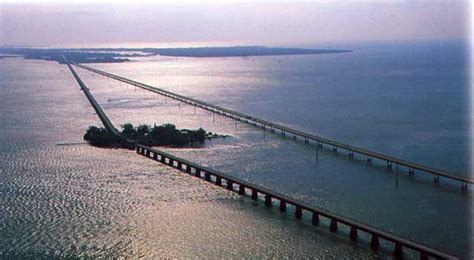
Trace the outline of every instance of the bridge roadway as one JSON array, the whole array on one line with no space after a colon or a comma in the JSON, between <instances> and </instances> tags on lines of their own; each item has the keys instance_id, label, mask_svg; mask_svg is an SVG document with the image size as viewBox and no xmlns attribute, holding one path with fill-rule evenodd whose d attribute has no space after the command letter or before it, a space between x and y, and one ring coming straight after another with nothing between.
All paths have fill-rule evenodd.
<instances>
[{"instance_id":1,"label":"bridge roadway","mask_svg":"<svg viewBox=\"0 0 474 260\"><path fill-rule=\"evenodd\" d=\"M452 173L416 163L408 161L350 145L344 143L294 129L255 117L251 116L228 109L205 102L171 92L166 90L135 81L116 75L99 70L80 64L74 64L78 67L128 84L177 100L224 116L250 124L255 126L260 125L264 130L268 128L273 132L277 129L284 135L287 133L292 134L295 139L298 136L303 138L308 143L310 139L320 145L325 144L333 147L333 151L337 152L337 148L349 151L349 157L353 158L355 153L367 156L367 163L372 163L372 157L387 162L387 169L392 170L392 163L398 165L406 167L410 175L413 176L416 170L434 175L434 182L438 184L440 176L461 182L461 189L466 190L468 184L474 184L474 180Z\"/></svg>"},{"instance_id":2,"label":"bridge roadway","mask_svg":"<svg viewBox=\"0 0 474 260\"><path fill-rule=\"evenodd\" d=\"M432 248L428 246L403 238L368 225L342 216L314 206L309 205L285 195L270 190L261 186L253 184L237 178L197 164L187 160L159 150L135 143L135 150L140 154L182 171L200 178L204 177L206 181L213 182L221 188L224 180L227 190L238 192L242 197L247 195L246 190L251 190L251 200L259 201L259 194L264 196L265 206L272 206L272 199L279 200L279 209L283 212L287 212L287 205L295 207L295 217L300 220L305 212L313 214L311 220L314 225L319 225L320 221L320 216L330 220L330 232L337 233L339 223L347 226L351 229L349 234L352 241L357 241L358 237L358 232L364 232L371 237L371 246L375 251L380 247L380 238L394 244L394 254L398 257L402 257L404 248L407 248L419 253L420 259L429 259L430 257L440 259L457 259L456 257ZM120 134L109 119L74 69L68 64L69 68L96 112L105 127L115 135L120 136ZM238 185L238 190L234 189L234 185ZM128 139L127 142L133 142Z\"/></svg>"}]
</instances>

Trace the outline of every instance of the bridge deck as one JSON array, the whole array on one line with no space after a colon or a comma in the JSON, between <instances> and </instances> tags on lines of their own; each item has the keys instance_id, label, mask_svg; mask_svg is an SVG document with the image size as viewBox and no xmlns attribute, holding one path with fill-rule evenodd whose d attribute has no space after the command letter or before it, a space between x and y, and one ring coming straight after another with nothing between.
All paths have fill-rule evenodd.
<instances>
[{"instance_id":1,"label":"bridge deck","mask_svg":"<svg viewBox=\"0 0 474 260\"><path fill-rule=\"evenodd\" d=\"M331 212L321 208L310 205L294 199L286 195L275 192L263 187L234 177L204 166L202 166L187 160L159 150L138 144L136 147L137 153L156 160L183 171L183 163L186 167L186 172L192 174L192 169L200 174L194 176L201 178L202 174L209 174L216 177L216 185L222 186L221 181L217 181L217 178L227 181L227 189L237 192L233 187L234 184L245 189L249 189L253 192L257 192L271 199L276 199L290 205L318 216L322 216L328 219L333 223L338 223L346 225L352 230L361 231L366 233L373 237L377 237L377 244L379 243L378 238L391 242L395 244L395 248L399 247L399 251L403 247L408 248L420 253L420 258L424 258L428 256L445 259L455 259L456 257L450 255L413 241L400 237L396 235L357 221ZM169 159L168 164L164 159ZM180 162L176 166L174 162ZM241 193L239 188L239 194L246 195ZM373 246L374 240L371 241ZM208 181L212 181L209 177ZM271 205L271 203L266 205Z\"/></svg>"},{"instance_id":2,"label":"bridge deck","mask_svg":"<svg viewBox=\"0 0 474 260\"><path fill-rule=\"evenodd\" d=\"M359 154L367 156L369 158L376 158L391 164L392 163L406 167L411 171L417 170L435 175L435 181L437 181L437 177L442 176L454 180L461 181L463 190L467 188L467 184L474 184L474 180L463 176L405 160L386 155L380 153L357 147L316 135L308 133L258 118L218 106L192 98L181 95L159 88L135 81L119 76L79 64L74 64L78 67L113 79L142 88L161 95L216 113L228 117L256 125L258 124L265 128L278 129L283 133L287 133L302 137L306 140L312 140L320 144L325 144Z\"/></svg>"}]
</instances>

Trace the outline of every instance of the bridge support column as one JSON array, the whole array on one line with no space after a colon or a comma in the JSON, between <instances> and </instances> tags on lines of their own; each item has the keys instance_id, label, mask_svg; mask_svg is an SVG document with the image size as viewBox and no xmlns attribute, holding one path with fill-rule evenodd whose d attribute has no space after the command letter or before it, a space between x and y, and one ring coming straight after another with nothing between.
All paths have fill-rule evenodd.
<instances>
[{"instance_id":1,"label":"bridge support column","mask_svg":"<svg viewBox=\"0 0 474 260\"><path fill-rule=\"evenodd\" d=\"M258 194L257 190L253 189L252 191L252 195L251 198L252 200L257 201L258 199Z\"/></svg>"},{"instance_id":2,"label":"bridge support column","mask_svg":"<svg viewBox=\"0 0 474 260\"><path fill-rule=\"evenodd\" d=\"M160 155L160 159L161 163L165 164L166 163L165 159L166 161L166 157L162 155Z\"/></svg>"},{"instance_id":3,"label":"bridge support column","mask_svg":"<svg viewBox=\"0 0 474 260\"><path fill-rule=\"evenodd\" d=\"M179 161L177 161L177 169L181 171L182 171L182 163Z\"/></svg>"},{"instance_id":4,"label":"bridge support column","mask_svg":"<svg viewBox=\"0 0 474 260\"><path fill-rule=\"evenodd\" d=\"M201 170L196 168L195 169L195 177L196 177L200 178L201 176Z\"/></svg>"},{"instance_id":5,"label":"bridge support column","mask_svg":"<svg viewBox=\"0 0 474 260\"><path fill-rule=\"evenodd\" d=\"M392 162L391 161L387 161L387 170L390 170L388 171L392 170Z\"/></svg>"},{"instance_id":6,"label":"bridge support column","mask_svg":"<svg viewBox=\"0 0 474 260\"><path fill-rule=\"evenodd\" d=\"M301 219L303 214L302 212L302 208L298 206L296 206L295 215L295 216L297 219Z\"/></svg>"},{"instance_id":7,"label":"bridge support column","mask_svg":"<svg viewBox=\"0 0 474 260\"><path fill-rule=\"evenodd\" d=\"M307 143L308 145L309 141L305 136L304 141L306 145Z\"/></svg>"},{"instance_id":8,"label":"bridge support column","mask_svg":"<svg viewBox=\"0 0 474 260\"><path fill-rule=\"evenodd\" d=\"M240 195L244 196L245 194L245 186L241 185L239 185L239 193L238 191L239 195Z\"/></svg>"},{"instance_id":9,"label":"bridge support column","mask_svg":"<svg viewBox=\"0 0 474 260\"><path fill-rule=\"evenodd\" d=\"M375 250L377 250L379 247L379 239L378 235L374 234L372 234L371 239L371 248Z\"/></svg>"},{"instance_id":10,"label":"bridge support column","mask_svg":"<svg viewBox=\"0 0 474 260\"><path fill-rule=\"evenodd\" d=\"M233 191L233 182L229 180L227 180L227 190Z\"/></svg>"},{"instance_id":11,"label":"bridge support column","mask_svg":"<svg viewBox=\"0 0 474 260\"><path fill-rule=\"evenodd\" d=\"M186 165L186 173L191 174L192 172L192 167L190 165Z\"/></svg>"},{"instance_id":12,"label":"bridge support column","mask_svg":"<svg viewBox=\"0 0 474 260\"><path fill-rule=\"evenodd\" d=\"M170 158L167 160L169 160L168 165L172 166L173 168L174 166L174 160Z\"/></svg>"},{"instance_id":13,"label":"bridge support column","mask_svg":"<svg viewBox=\"0 0 474 260\"><path fill-rule=\"evenodd\" d=\"M282 200L280 200L279 210L282 212L285 212L286 210L286 201Z\"/></svg>"},{"instance_id":14,"label":"bridge support column","mask_svg":"<svg viewBox=\"0 0 474 260\"><path fill-rule=\"evenodd\" d=\"M205 174L205 180L207 181L211 181L211 174L207 172Z\"/></svg>"},{"instance_id":15,"label":"bridge support column","mask_svg":"<svg viewBox=\"0 0 474 260\"><path fill-rule=\"evenodd\" d=\"M372 158L371 157L367 157L367 164L370 165L372 164Z\"/></svg>"},{"instance_id":16,"label":"bridge support column","mask_svg":"<svg viewBox=\"0 0 474 260\"><path fill-rule=\"evenodd\" d=\"M420 252L420 260L428 260L429 258L427 253L425 252Z\"/></svg>"},{"instance_id":17,"label":"bridge support column","mask_svg":"<svg viewBox=\"0 0 474 260\"><path fill-rule=\"evenodd\" d=\"M337 153L337 147L335 146L333 146L333 153Z\"/></svg>"},{"instance_id":18,"label":"bridge support column","mask_svg":"<svg viewBox=\"0 0 474 260\"><path fill-rule=\"evenodd\" d=\"M330 226L330 231L332 232L336 232L338 228L338 225L336 220L335 219L331 219Z\"/></svg>"},{"instance_id":19,"label":"bridge support column","mask_svg":"<svg viewBox=\"0 0 474 260\"><path fill-rule=\"evenodd\" d=\"M439 183L439 175L434 175L434 183Z\"/></svg>"},{"instance_id":20,"label":"bridge support column","mask_svg":"<svg viewBox=\"0 0 474 260\"><path fill-rule=\"evenodd\" d=\"M356 241L357 239L358 234L357 230L358 229L353 226L351 226L350 233L350 238L352 241Z\"/></svg>"},{"instance_id":21,"label":"bridge support column","mask_svg":"<svg viewBox=\"0 0 474 260\"><path fill-rule=\"evenodd\" d=\"M293 137L293 140L296 140L297 138L297 136L295 134Z\"/></svg>"},{"instance_id":22,"label":"bridge support column","mask_svg":"<svg viewBox=\"0 0 474 260\"><path fill-rule=\"evenodd\" d=\"M352 159L354 158L354 154L351 150L351 152L349 152L349 158Z\"/></svg>"},{"instance_id":23,"label":"bridge support column","mask_svg":"<svg viewBox=\"0 0 474 260\"><path fill-rule=\"evenodd\" d=\"M156 162L158 159L158 154L156 153L153 154L153 158Z\"/></svg>"},{"instance_id":24,"label":"bridge support column","mask_svg":"<svg viewBox=\"0 0 474 260\"><path fill-rule=\"evenodd\" d=\"M403 255L403 248L402 244L401 244L397 242L396 244L395 242L395 247L394 252L395 256L400 257Z\"/></svg>"},{"instance_id":25,"label":"bridge support column","mask_svg":"<svg viewBox=\"0 0 474 260\"><path fill-rule=\"evenodd\" d=\"M148 158L150 155L150 150L146 150L146 152L145 153Z\"/></svg>"},{"instance_id":26,"label":"bridge support column","mask_svg":"<svg viewBox=\"0 0 474 260\"><path fill-rule=\"evenodd\" d=\"M461 190L466 191L467 189L467 182L465 182L463 181L461 185Z\"/></svg>"},{"instance_id":27,"label":"bridge support column","mask_svg":"<svg viewBox=\"0 0 474 260\"><path fill-rule=\"evenodd\" d=\"M216 180L215 184L219 186L223 185L222 184L222 181L220 176L216 176Z\"/></svg>"},{"instance_id":28,"label":"bridge support column","mask_svg":"<svg viewBox=\"0 0 474 260\"><path fill-rule=\"evenodd\" d=\"M138 146L136 146L136 152L139 153L140 153L140 149L142 149Z\"/></svg>"},{"instance_id":29,"label":"bridge support column","mask_svg":"<svg viewBox=\"0 0 474 260\"><path fill-rule=\"evenodd\" d=\"M411 168L409 170L409 176L412 177L414 176L414 170L415 169Z\"/></svg>"},{"instance_id":30,"label":"bridge support column","mask_svg":"<svg viewBox=\"0 0 474 260\"><path fill-rule=\"evenodd\" d=\"M319 223L319 214L315 212L313 212L312 219L312 224L314 225L318 225Z\"/></svg>"},{"instance_id":31,"label":"bridge support column","mask_svg":"<svg viewBox=\"0 0 474 260\"><path fill-rule=\"evenodd\" d=\"M271 196L267 194L265 196L265 205L267 206L271 206L272 204Z\"/></svg>"}]
</instances>

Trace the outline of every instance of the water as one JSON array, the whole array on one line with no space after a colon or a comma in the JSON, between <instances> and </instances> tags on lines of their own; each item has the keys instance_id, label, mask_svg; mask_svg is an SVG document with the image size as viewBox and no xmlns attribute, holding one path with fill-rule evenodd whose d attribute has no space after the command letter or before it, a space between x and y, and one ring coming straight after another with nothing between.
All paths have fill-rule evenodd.
<instances>
[{"instance_id":1,"label":"water","mask_svg":"<svg viewBox=\"0 0 474 260\"><path fill-rule=\"evenodd\" d=\"M347 236L328 234L326 223L318 228L305 221L298 222L289 214L283 214L182 174L125 150L94 148L84 144L56 145L66 143L80 143L86 127L100 122L66 67L49 62L9 59L0 62L1 104L0 153L3 170L0 189L2 204L0 251L3 256L29 256L158 257L306 257L366 258L389 257L390 252L373 253L365 242L357 245L348 242ZM349 54L208 59L153 57L122 64L92 64L97 68L229 108L366 148L465 175L469 172L468 76L464 51L455 44L421 47L392 46L381 48L361 48ZM336 156L329 150L320 151L317 162L315 146L293 141L216 115L214 121L211 113L184 105L81 70L77 70L115 125L126 123L173 123L182 128L203 128L232 137L208 142L204 149L165 149L175 154L289 195L312 204L367 223L463 257L470 255L471 193L461 193L459 185L442 179L439 187L433 186L432 179L419 173L412 180L401 170L397 187L395 173L386 172L381 165L367 166L362 159L348 161L346 153Z\"/></svg>"}]
</instances>

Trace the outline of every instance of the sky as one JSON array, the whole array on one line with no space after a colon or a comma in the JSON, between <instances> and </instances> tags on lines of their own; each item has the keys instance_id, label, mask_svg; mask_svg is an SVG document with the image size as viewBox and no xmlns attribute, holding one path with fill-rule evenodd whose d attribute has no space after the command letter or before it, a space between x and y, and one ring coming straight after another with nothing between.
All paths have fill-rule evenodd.
<instances>
[{"instance_id":1,"label":"sky","mask_svg":"<svg viewBox=\"0 0 474 260\"><path fill-rule=\"evenodd\" d=\"M27 1L0 0L0 46L82 47L183 46L210 46L251 44L277 46L293 46L356 42L431 41L457 39L466 39L470 37L470 5L468 0L432 0L354 1L293 1L289 2L277 1L187 1L183 0L167 1L105 1L99 4L92 1L53 1L38 3Z\"/></svg>"}]
</instances>

